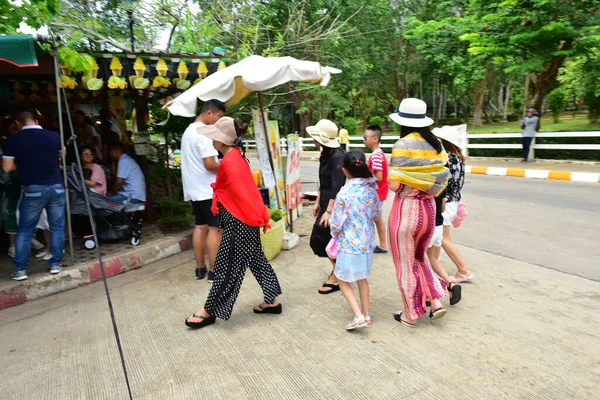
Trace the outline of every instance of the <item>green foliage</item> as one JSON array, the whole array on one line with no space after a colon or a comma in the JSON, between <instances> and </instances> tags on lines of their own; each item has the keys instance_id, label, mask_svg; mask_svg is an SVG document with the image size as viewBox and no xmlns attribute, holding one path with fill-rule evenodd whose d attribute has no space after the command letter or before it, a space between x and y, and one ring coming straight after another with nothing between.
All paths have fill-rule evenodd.
<instances>
[{"instance_id":1,"label":"green foliage","mask_svg":"<svg viewBox=\"0 0 600 400\"><path fill-rule=\"evenodd\" d=\"M189 228L191 220L191 208L190 203L181 199L177 199L166 197L159 200L158 215L158 223L161 230L166 231L185 229Z\"/></svg>"},{"instance_id":2,"label":"green foliage","mask_svg":"<svg viewBox=\"0 0 600 400\"><path fill-rule=\"evenodd\" d=\"M562 88L558 88L551 91L548 95L547 100L548 106L552 112L553 118L553 123L558 123L560 119L560 116L566 108L568 104L568 92Z\"/></svg>"},{"instance_id":3,"label":"green foliage","mask_svg":"<svg viewBox=\"0 0 600 400\"><path fill-rule=\"evenodd\" d=\"M0 3L0 34L14 34L22 22L33 28L40 28L50 20L56 13L59 6L60 0L30 0L17 2L10 0L2 0ZM18 5L15 3L21 3Z\"/></svg>"},{"instance_id":4,"label":"green foliage","mask_svg":"<svg viewBox=\"0 0 600 400\"><path fill-rule=\"evenodd\" d=\"M370 126L371 125L375 125L382 126L383 120L384 119L378 116L372 116L374 117L370 117L368 122Z\"/></svg>"},{"instance_id":5,"label":"green foliage","mask_svg":"<svg viewBox=\"0 0 600 400\"><path fill-rule=\"evenodd\" d=\"M78 53L77 51L64 47L58 48L58 55L60 64L70 68L73 72L82 73L87 76L91 72L93 65L93 58L89 55Z\"/></svg>"},{"instance_id":6,"label":"green foliage","mask_svg":"<svg viewBox=\"0 0 600 400\"><path fill-rule=\"evenodd\" d=\"M344 120L343 127L348 131L349 135L356 135L358 126L357 120L351 117L349 117Z\"/></svg>"}]
</instances>

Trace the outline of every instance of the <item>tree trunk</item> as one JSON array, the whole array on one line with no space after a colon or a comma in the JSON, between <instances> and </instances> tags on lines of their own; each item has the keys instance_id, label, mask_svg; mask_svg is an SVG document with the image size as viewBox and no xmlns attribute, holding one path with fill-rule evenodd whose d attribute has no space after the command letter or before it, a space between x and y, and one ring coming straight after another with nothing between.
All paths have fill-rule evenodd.
<instances>
[{"instance_id":1,"label":"tree trunk","mask_svg":"<svg viewBox=\"0 0 600 400\"><path fill-rule=\"evenodd\" d=\"M301 114L297 114L299 117L299 122L298 126L298 130L300 137L307 137L306 131L306 127L310 126L310 112L306 112ZM290 93L292 101L294 104L294 109L297 110L302 107L302 102L297 93L292 91L292 87L288 84L286 86L287 90L293 92ZM294 118L296 116L291 116Z\"/></svg>"},{"instance_id":2,"label":"tree trunk","mask_svg":"<svg viewBox=\"0 0 600 400\"><path fill-rule=\"evenodd\" d=\"M507 118L508 114L509 104L511 89L511 81L508 81L508 83L505 88L504 104L503 109L503 122L507 122Z\"/></svg>"},{"instance_id":3,"label":"tree trunk","mask_svg":"<svg viewBox=\"0 0 600 400\"><path fill-rule=\"evenodd\" d=\"M524 92L523 105L523 110L522 114L525 114L528 107L529 85L530 87L530 73L528 72L526 76Z\"/></svg>"},{"instance_id":4,"label":"tree trunk","mask_svg":"<svg viewBox=\"0 0 600 400\"><path fill-rule=\"evenodd\" d=\"M535 108L540 114L543 112L542 107L544 99L547 94L550 90L557 76L559 70L562 66L567 56L555 56L546 62L543 72L537 75L531 103L533 108Z\"/></svg>"},{"instance_id":5,"label":"tree trunk","mask_svg":"<svg viewBox=\"0 0 600 400\"><path fill-rule=\"evenodd\" d=\"M479 127L483 126L482 119L482 110L485 94L487 83L487 79L488 71L486 70L484 79L476 83L474 89L473 119L472 124L475 127Z\"/></svg>"}]
</instances>

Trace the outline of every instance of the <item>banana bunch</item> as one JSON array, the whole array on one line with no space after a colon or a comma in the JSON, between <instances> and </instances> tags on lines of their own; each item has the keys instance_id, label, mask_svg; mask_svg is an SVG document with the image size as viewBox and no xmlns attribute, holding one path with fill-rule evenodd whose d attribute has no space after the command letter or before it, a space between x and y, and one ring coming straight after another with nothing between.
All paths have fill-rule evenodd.
<instances>
[{"instance_id":1,"label":"banana bunch","mask_svg":"<svg viewBox=\"0 0 600 400\"><path fill-rule=\"evenodd\" d=\"M114 75L109 78L107 86L111 89L124 89L127 87L127 83L125 79Z\"/></svg>"},{"instance_id":2,"label":"banana bunch","mask_svg":"<svg viewBox=\"0 0 600 400\"><path fill-rule=\"evenodd\" d=\"M168 78L161 76L156 76L153 80L152 86L155 88L167 88L172 85Z\"/></svg>"},{"instance_id":3,"label":"banana bunch","mask_svg":"<svg viewBox=\"0 0 600 400\"><path fill-rule=\"evenodd\" d=\"M72 78L69 76L63 75L61 81L60 83L59 81L60 88L73 89L75 89L78 85L74 78Z\"/></svg>"}]
</instances>

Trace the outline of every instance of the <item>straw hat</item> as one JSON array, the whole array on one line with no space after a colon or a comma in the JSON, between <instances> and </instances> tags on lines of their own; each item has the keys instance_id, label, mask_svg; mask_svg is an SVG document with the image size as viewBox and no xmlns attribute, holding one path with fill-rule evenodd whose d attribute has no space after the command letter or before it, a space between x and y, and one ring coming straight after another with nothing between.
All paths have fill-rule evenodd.
<instances>
[{"instance_id":1,"label":"straw hat","mask_svg":"<svg viewBox=\"0 0 600 400\"><path fill-rule=\"evenodd\" d=\"M426 116L427 105L424 101L414 98L408 98L401 101L400 105L396 113L390 114L389 117L396 123L403 126L419 128L422 127L426 127L431 125L435 122Z\"/></svg>"},{"instance_id":2,"label":"straw hat","mask_svg":"<svg viewBox=\"0 0 600 400\"><path fill-rule=\"evenodd\" d=\"M459 133L457 129L453 127L449 126L444 126L440 128L435 128L431 130L433 134L440 139L443 139L451 143L460 148L464 147L463 146L459 138Z\"/></svg>"},{"instance_id":3,"label":"straw hat","mask_svg":"<svg viewBox=\"0 0 600 400\"><path fill-rule=\"evenodd\" d=\"M237 135L233 118L224 116L219 119L214 125L208 125L200 126L196 129L199 133L213 140L224 144L229 146L233 146L236 139Z\"/></svg>"},{"instance_id":4,"label":"straw hat","mask_svg":"<svg viewBox=\"0 0 600 400\"><path fill-rule=\"evenodd\" d=\"M314 126L310 126L306 128L307 133L315 140L322 145L326 147L333 148L339 148L340 145L337 139L338 128L337 128L336 124L331 121L326 119L322 119Z\"/></svg>"}]
</instances>

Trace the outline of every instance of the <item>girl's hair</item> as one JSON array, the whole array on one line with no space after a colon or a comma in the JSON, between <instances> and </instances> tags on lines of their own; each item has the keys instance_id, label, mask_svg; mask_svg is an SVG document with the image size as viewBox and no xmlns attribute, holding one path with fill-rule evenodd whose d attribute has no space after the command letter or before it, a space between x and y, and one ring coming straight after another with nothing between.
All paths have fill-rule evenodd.
<instances>
[{"instance_id":1,"label":"girl's hair","mask_svg":"<svg viewBox=\"0 0 600 400\"><path fill-rule=\"evenodd\" d=\"M79 148L79 152L80 156L85 150L90 150L90 151L94 157L95 160L96 156L96 152L95 148L89 145L84 145Z\"/></svg>"},{"instance_id":2,"label":"girl's hair","mask_svg":"<svg viewBox=\"0 0 600 400\"><path fill-rule=\"evenodd\" d=\"M465 157L462 152L460 148L454 144L444 139L441 139L443 146L447 153L451 153L455 155L464 163L465 159Z\"/></svg>"},{"instance_id":3,"label":"girl's hair","mask_svg":"<svg viewBox=\"0 0 600 400\"><path fill-rule=\"evenodd\" d=\"M342 161L342 167L346 169L350 175L355 178L371 178L372 174L368 166L364 152L358 151L350 151L345 153Z\"/></svg>"},{"instance_id":4,"label":"girl's hair","mask_svg":"<svg viewBox=\"0 0 600 400\"><path fill-rule=\"evenodd\" d=\"M401 137L404 137L409 134L415 132L420 134L439 154L442 150L442 145L439 139L430 131L429 127L414 128L414 127L401 126Z\"/></svg>"}]
</instances>

